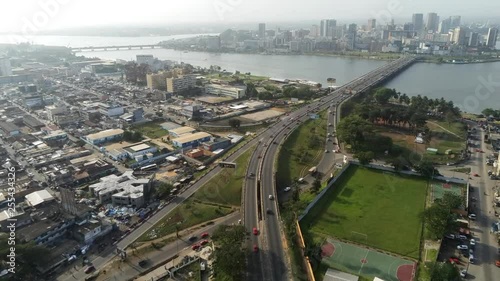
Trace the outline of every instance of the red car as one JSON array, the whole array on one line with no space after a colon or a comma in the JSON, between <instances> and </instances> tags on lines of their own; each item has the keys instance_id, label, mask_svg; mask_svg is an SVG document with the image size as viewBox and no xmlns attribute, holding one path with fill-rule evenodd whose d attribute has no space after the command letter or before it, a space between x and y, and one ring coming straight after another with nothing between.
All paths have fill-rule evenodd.
<instances>
[{"instance_id":1,"label":"red car","mask_svg":"<svg viewBox=\"0 0 500 281\"><path fill-rule=\"evenodd\" d=\"M460 264L460 260L459 259L454 257L450 257L449 259L450 263L455 264L453 263Z\"/></svg>"},{"instance_id":2,"label":"red car","mask_svg":"<svg viewBox=\"0 0 500 281\"><path fill-rule=\"evenodd\" d=\"M201 238L205 238L209 236L209 234L207 233L202 233L201 236Z\"/></svg>"},{"instance_id":3,"label":"red car","mask_svg":"<svg viewBox=\"0 0 500 281\"><path fill-rule=\"evenodd\" d=\"M209 243L209 241L208 240L204 240L200 242L200 245L203 246Z\"/></svg>"},{"instance_id":4,"label":"red car","mask_svg":"<svg viewBox=\"0 0 500 281\"><path fill-rule=\"evenodd\" d=\"M253 229L253 233L254 235L258 235L259 233L258 229L255 227Z\"/></svg>"},{"instance_id":5,"label":"red car","mask_svg":"<svg viewBox=\"0 0 500 281\"><path fill-rule=\"evenodd\" d=\"M473 176L478 177L480 176L476 173L474 173Z\"/></svg>"},{"instance_id":6,"label":"red car","mask_svg":"<svg viewBox=\"0 0 500 281\"><path fill-rule=\"evenodd\" d=\"M201 246L198 244L196 244L192 246L192 250L198 250Z\"/></svg>"},{"instance_id":7,"label":"red car","mask_svg":"<svg viewBox=\"0 0 500 281\"><path fill-rule=\"evenodd\" d=\"M258 252L259 249L257 245L254 245L253 247L253 251L256 252Z\"/></svg>"}]
</instances>

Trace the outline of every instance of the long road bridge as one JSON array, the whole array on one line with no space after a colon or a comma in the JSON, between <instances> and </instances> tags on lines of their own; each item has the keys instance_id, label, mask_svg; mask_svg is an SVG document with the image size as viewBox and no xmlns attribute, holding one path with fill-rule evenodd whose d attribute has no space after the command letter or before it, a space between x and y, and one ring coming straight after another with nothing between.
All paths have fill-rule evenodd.
<instances>
[{"instance_id":1,"label":"long road bridge","mask_svg":"<svg viewBox=\"0 0 500 281\"><path fill-rule=\"evenodd\" d=\"M126 45L104 46L100 46L78 47L69 48L73 53L82 52L105 51L112 51L123 50L144 49L150 49L161 48L163 47L159 44L152 44L148 45Z\"/></svg>"},{"instance_id":2,"label":"long road bridge","mask_svg":"<svg viewBox=\"0 0 500 281\"><path fill-rule=\"evenodd\" d=\"M246 280L274 280L279 281L292 279L290 269L284 247L284 232L279 215L279 195L283 194L276 191L275 166L275 161L279 151L279 144L284 142L290 132L309 119L309 113L314 112L319 112L331 106L336 108L336 113L340 112L338 107L346 100L357 94L364 92L383 83L394 77L413 63L417 59L414 57L403 57L368 73L344 85L332 92L326 97L314 102L307 107L300 108L292 113L286 118L270 127L259 137L261 142L257 147L250 160L247 172L247 180L245 184L244 208L244 223L248 232L252 233L256 227L258 231L257 235L252 234L248 242L249 254L248 261L249 266ZM259 253L250 253L254 244L260 249ZM346 96L346 92L353 93Z\"/></svg>"}]
</instances>

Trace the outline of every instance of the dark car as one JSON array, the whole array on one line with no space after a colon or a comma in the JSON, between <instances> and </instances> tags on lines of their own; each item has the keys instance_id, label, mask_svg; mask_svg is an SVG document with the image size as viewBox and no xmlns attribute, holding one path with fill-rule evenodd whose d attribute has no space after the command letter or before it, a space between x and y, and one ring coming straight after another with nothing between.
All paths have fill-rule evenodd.
<instances>
[{"instance_id":1,"label":"dark car","mask_svg":"<svg viewBox=\"0 0 500 281\"><path fill-rule=\"evenodd\" d=\"M192 236L187 239L192 242L197 240L197 237L196 236Z\"/></svg>"},{"instance_id":2,"label":"dark car","mask_svg":"<svg viewBox=\"0 0 500 281\"><path fill-rule=\"evenodd\" d=\"M94 271L95 269L96 268L92 265L88 267L87 267L84 272L87 274L88 274Z\"/></svg>"},{"instance_id":3,"label":"dark car","mask_svg":"<svg viewBox=\"0 0 500 281\"><path fill-rule=\"evenodd\" d=\"M139 261L138 265L141 267L145 267L147 264L148 263L147 260L143 260Z\"/></svg>"}]
</instances>

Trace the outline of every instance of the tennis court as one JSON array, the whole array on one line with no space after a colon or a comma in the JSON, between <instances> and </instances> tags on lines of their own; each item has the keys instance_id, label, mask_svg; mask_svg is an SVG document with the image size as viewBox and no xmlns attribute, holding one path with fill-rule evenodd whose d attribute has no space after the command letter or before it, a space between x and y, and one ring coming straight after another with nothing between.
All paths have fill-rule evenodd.
<instances>
[{"instance_id":1,"label":"tennis court","mask_svg":"<svg viewBox=\"0 0 500 281\"><path fill-rule=\"evenodd\" d=\"M390 255L366 248L332 239L327 239L322 246L322 262L332 268L357 275L368 277L377 277L387 281L413 281L415 273L416 266L415 262Z\"/></svg>"},{"instance_id":2,"label":"tennis court","mask_svg":"<svg viewBox=\"0 0 500 281\"><path fill-rule=\"evenodd\" d=\"M457 195L462 196L463 196L462 191L463 193L464 188L463 186L458 184L447 182L433 182L432 184L431 182L432 197L432 201L433 201L437 199L441 199L446 192L451 192Z\"/></svg>"}]
</instances>

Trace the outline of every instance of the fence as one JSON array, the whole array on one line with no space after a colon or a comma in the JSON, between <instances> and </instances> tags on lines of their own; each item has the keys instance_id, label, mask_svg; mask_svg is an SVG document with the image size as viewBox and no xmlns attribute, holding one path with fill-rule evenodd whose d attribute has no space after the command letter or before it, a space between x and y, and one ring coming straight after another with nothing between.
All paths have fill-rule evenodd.
<instances>
[{"instance_id":1,"label":"fence","mask_svg":"<svg viewBox=\"0 0 500 281\"><path fill-rule=\"evenodd\" d=\"M305 270L306 268L308 279L310 281L315 281L314 273L308 256L305 255L305 244L304 240L299 223L299 221L296 221L297 238L298 242L302 255L305 258L303 259Z\"/></svg>"}]
</instances>

